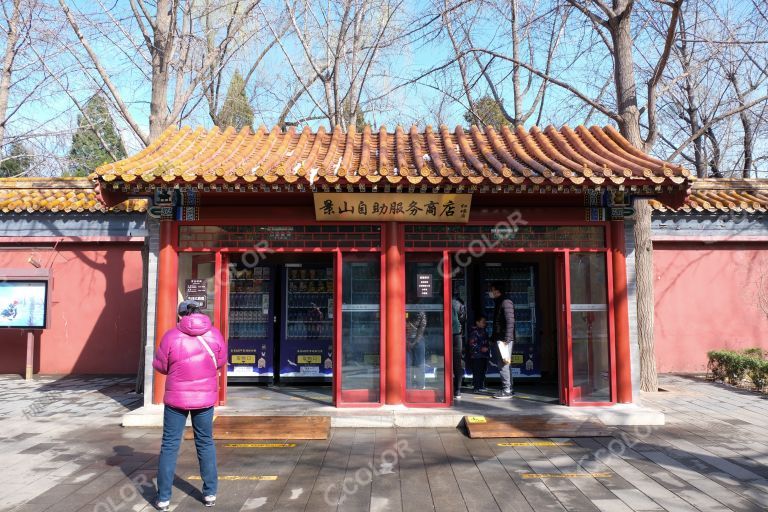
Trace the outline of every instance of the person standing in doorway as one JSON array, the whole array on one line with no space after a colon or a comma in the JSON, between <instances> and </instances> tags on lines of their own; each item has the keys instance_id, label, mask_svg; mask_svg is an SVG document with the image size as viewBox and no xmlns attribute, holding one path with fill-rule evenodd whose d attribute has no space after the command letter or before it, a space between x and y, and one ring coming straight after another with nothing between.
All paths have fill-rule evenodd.
<instances>
[{"instance_id":1,"label":"person standing in doorway","mask_svg":"<svg viewBox=\"0 0 768 512\"><path fill-rule=\"evenodd\" d=\"M452 339L453 343L452 348L453 392L454 399L457 400L461 398L461 386L463 378L464 370L462 363L463 359L463 345L464 325L466 321L466 307L459 297L452 298Z\"/></svg>"},{"instance_id":2,"label":"person standing in doorway","mask_svg":"<svg viewBox=\"0 0 768 512\"><path fill-rule=\"evenodd\" d=\"M475 321L475 325L470 329L469 333L468 340L473 377L473 391L477 393L486 392L485 382L489 358L490 358L490 343L487 332L487 321L484 315L478 315Z\"/></svg>"},{"instance_id":3,"label":"person standing in doorway","mask_svg":"<svg viewBox=\"0 0 768 512\"><path fill-rule=\"evenodd\" d=\"M491 284L488 294L495 302L492 328L491 345L494 355L495 362L499 369L501 380L501 390L492 397L498 399L508 399L513 397L513 385L510 371L511 357L515 335L515 323L514 304L506 295L506 287L504 282L495 282Z\"/></svg>"},{"instance_id":4,"label":"person standing in doorway","mask_svg":"<svg viewBox=\"0 0 768 512\"><path fill-rule=\"evenodd\" d=\"M426 351L424 335L427 325L427 319L425 311L415 311L406 313L406 360L408 384L407 388L425 389L425 359Z\"/></svg>"},{"instance_id":5,"label":"person standing in doorway","mask_svg":"<svg viewBox=\"0 0 768 512\"><path fill-rule=\"evenodd\" d=\"M177 458L187 417L191 415L192 424L201 477L203 481L203 502L206 507L215 506L218 481L215 447L213 437L213 424L214 406L218 400L218 382L219 370L227 363L227 348L222 334L214 327L207 316L199 312L200 305L193 301L184 301L178 306L179 324L164 335L154 357L153 368L167 377L165 384L163 434L158 465L157 483L158 491L156 505L159 510L165 511L169 510Z\"/></svg>"}]
</instances>

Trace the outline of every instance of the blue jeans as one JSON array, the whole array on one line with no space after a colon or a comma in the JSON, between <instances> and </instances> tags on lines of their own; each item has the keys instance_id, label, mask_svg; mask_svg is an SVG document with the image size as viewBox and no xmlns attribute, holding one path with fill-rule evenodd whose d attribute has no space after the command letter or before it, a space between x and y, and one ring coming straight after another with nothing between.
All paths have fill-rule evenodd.
<instances>
[{"instance_id":1,"label":"blue jeans","mask_svg":"<svg viewBox=\"0 0 768 512\"><path fill-rule=\"evenodd\" d=\"M164 412L163 435L158 466L157 482L158 492L157 501L169 501L171 497L177 458L185 426L187 415L191 414L196 449L203 486L202 492L203 496L216 496L218 481L216 458L216 452L213 437L213 423L214 407L202 409L188 410L179 409L165 405Z\"/></svg>"},{"instance_id":2,"label":"blue jeans","mask_svg":"<svg viewBox=\"0 0 768 512\"><path fill-rule=\"evenodd\" d=\"M407 376L406 389L423 389L425 386L425 341L421 340L415 344L412 348L406 346L406 358Z\"/></svg>"}]
</instances>

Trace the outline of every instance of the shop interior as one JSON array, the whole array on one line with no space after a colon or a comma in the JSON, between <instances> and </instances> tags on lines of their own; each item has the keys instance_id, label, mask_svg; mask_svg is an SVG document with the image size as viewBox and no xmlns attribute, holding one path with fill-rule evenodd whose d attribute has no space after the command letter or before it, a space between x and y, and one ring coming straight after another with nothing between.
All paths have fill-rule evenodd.
<instances>
[{"instance_id":1,"label":"shop interior","mask_svg":"<svg viewBox=\"0 0 768 512\"><path fill-rule=\"evenodd\" d=\"M334 260L332 254L273 254L255 261L253 253L231 253L224 260L228 266L225 331L230 348L227 370L228 403L243 404L260 398L299 403L307 399L318 405L332 405L334 312ZM555 403L559 401L555 269L554 253L495 253L476 258L462 258L460 254L451 255L451 284L452 294L466 304L465 347L468 333L480 313L486 317L490 335L493 319L493 301L486 295L491 281L505 282L509 298L514 302L516 318L512 372L517 396L526 402ZM339 365L343 376L340 389L342 402L379 402L381 386L380 349L381 331L380 305L381 297L380 254L345 255L342 262L343 281L341 315L342 352ZM406 255L406 344L411 326L418 318L423 318L423 350L406 350L406 394L408 404L444 402L445 396L445 374L452 366L445 361L443 267L441 253ZM185 253L179 259L179 294L203 302L203 311L213 317L213 286L214 262L213 254ZM472 393L472 360L465 356L463 401L483 403L492 393ZM489 363L486 381L489 391L499 388L498 369Z\"/></svg>"},{"instance_id":2,"label":"shop interior","mask_svg":"<svg viewBox=\"0 0 768 512\"><path fill-rule=\"evenodd\" d=\"M467 346L467 335L480 315L484 316L487 324L486 331L490 335L493 323L494 301L487 295L492 282L501 282L506 289L506 296L513 301L515 308L515 341L513 348L511 371L517 398L546 403L557 403L559 399L558 339L556 309L555 255L550 253L519 253L509 254L495 253L476 258L468 258L459 254L453 255L452 268L452 292L466 305L467 317L464 328L465 360L464 389L472 389L472 358ZM496 391L499 386L499 369L489 361L486 376L487 387ZM464 393L463 399L472 399L472 394Z\"/></svg>"}]
</instances>

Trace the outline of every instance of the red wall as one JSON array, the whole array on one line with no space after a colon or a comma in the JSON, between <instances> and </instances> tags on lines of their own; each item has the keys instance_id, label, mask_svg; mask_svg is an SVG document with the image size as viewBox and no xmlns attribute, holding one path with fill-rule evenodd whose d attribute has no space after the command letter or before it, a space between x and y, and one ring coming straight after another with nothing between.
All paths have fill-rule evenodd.
<instances>
[{"instance_id":1,"label":"red wall","mask_svg":"<svg viewBox=\"0 0 768 512\"><path fill-rule=\"evenodd\" d=\"M740 349L760 346L768 350L768 303L760 304L760 291L762 286L763 302L768 296L768 243L719 243L713 244L666 242L654 242L655 310L655 351L659 372L705 372L707 363L706 352L715 349Z\"/></svg>"},{"instance_id":2,"label":"red wall","mask_svg":"<svg viewBox=\"0 0 768 512\"><path fill-rule=\"evenodd\" d=\"M108 243L71 244L62 242L56 249L24 246L0 247L0 268L32 268L27 260L33 255L44 268L50 268L52 277L51 306L49 328L36 336L35 373L52 374L135 374L138 367L141 331L142 273L141 244ZM26 357L26 334L15 330L0 330L0 373L15 373L23 375Z\"/></svg>"}]
</instances>

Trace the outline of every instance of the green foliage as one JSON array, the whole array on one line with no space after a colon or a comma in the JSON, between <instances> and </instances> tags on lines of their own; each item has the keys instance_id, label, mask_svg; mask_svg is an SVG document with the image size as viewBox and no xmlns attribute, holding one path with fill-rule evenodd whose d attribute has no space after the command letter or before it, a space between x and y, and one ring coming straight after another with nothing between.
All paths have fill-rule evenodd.
<instances>
[{"instance_id":1,"label":"green foliage","mask_svg":"<svg viewBox=\"0 0 768 512\"><path fill-rule=\"evenodd\" d=\"M71 162L69 174L73 176L86 176L91 173L102 164L125 158L126 154L125 148L117 130L110 115L107 103L101 95L97 94L89 99L84 108L84 113L78 117L78 128L73 137L71 150L69 154Z\"/></svg>"},{"instance_id":2,"label":"green foliage","mask_svg":"<svg viewBox=\"0 0 768 512\"><path fill-rule=\"evenodd\" d=\"M22 175L30 169L32 163L32 159L24 146L20 143L13 143L10 147L7 155L1 157L0 166L0 177L12 177Z\"/></svg>"},{"instance_id":3,"label":"green foliage","mask_svg":"<svg viewBox=\"0 0 768 512\"><path fill-rule=\"evenodd\" d=\"M708 370L714 380L726 382L733 384L740 384L747 376L758 390L762 390L768 383L768 360L764 359L764 350L757 348L741 351L721 350L711 351L707 353L709 361Z\"/></svg>"},{"instance_id":4,"label":"green foliage","mask_svg":"<svg viewBox=\"0 0 768 512\"><path fill-rule=\"evenodd\" d=\"M753 348L745 349L741 352L745 355L749 357L753 357L761 359L764 358L764 352L761 348L755 347Z\"/></svg>"},{"instance_id":5,"label":"green foliage","mask_svg":"<svg viewBox=\"0 0 768 512\"><path fill-rule=\"evenodd\" d=\"M762 358L752 357L747 357L747 375L757 389L762 390L768 383L768 361Z\"/></svg>"},{"instance_id":6,"label":"green foliage","mask_svg":"<svg viewBox=\"0 0 768 512\"><path fill-rule=\"evenodd\" d=\"M254 119L254 111L248 100L245 89L245 83L243 77L239 72L235 72L231 80L226 97L217 116L217 126L224 128L232 126L238 130L238 131L247 126L252 128Z\"/></svg>"},{"instance_id":7,"label":"green foliage","mask_svg":"<svg viewBox=\"0 0 768 512\"><path fill-rule=\"evenodd\" d=\"M483 96L475 102L475 116L469 109L463 116L466 122L471 125L480 124L484 126L491 126L498 130L503 126L510 124L504 114L500 104L493 98L489 96Z\"/></svg>"}]
</instances>

